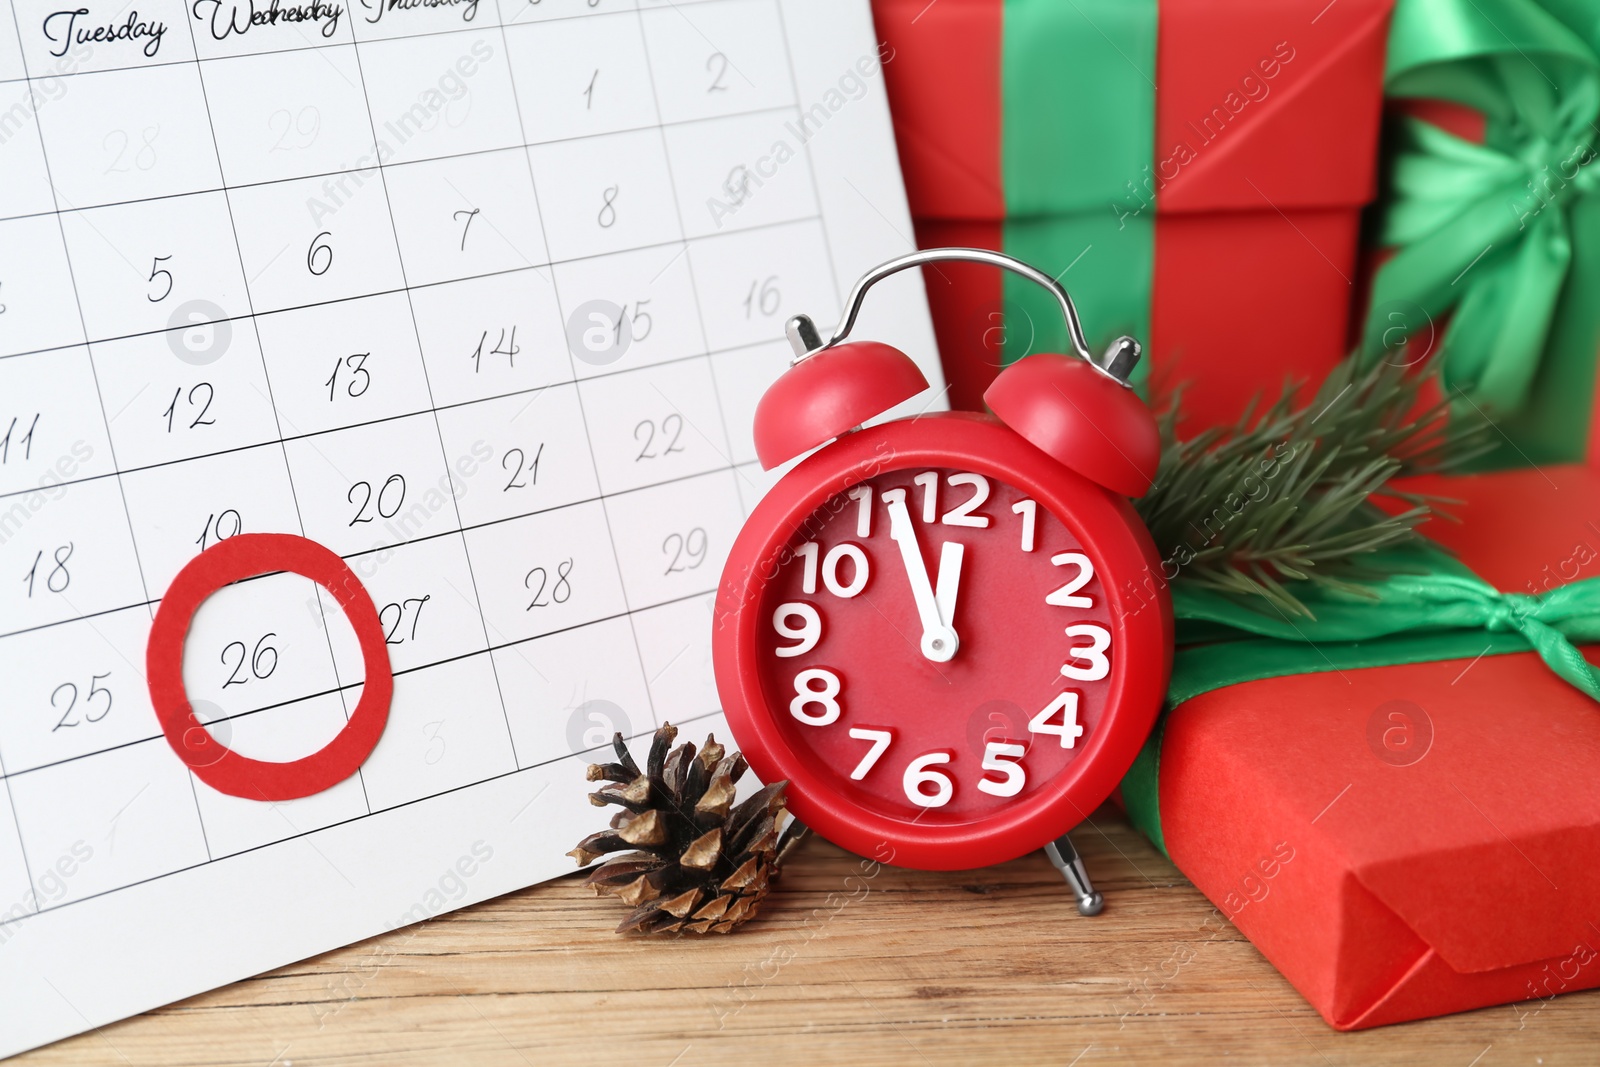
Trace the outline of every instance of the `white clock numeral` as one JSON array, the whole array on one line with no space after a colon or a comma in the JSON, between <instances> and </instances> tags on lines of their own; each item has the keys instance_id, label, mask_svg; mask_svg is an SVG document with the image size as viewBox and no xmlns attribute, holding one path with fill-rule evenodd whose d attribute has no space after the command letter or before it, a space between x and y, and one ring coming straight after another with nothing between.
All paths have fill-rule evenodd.
<instances>
[{"instance_id":1,"label":"white clock numeral","mask_svg":"<svg viewBox=\"0 0 1600 1067\"><path fill-rule=\"evenodd\" d=\"M912 760L905 770L902 782L905 795L912 803L925 808L943 807L950 802L954 791L954 784L948 775L931 767L936 764L949 764L953 758L949 752L937 751L927 753ZM932 787L934 791L930 794L922 791L924 785Z\"/></svg>"},{"instance_id":2,"label":"white clock numeral","mask_svg":"<svg viewBox=\"0 0 1600 1067\"><path fill-rule=\"evenodd\" d=\"M986 771L1001 772L1005 780L997 782L985 777L976 784L980 790L995 796L1007 798L1015 796L1021 792L1026 782L1025 772L1020 763L1011 761L1022 759L1027 750L1023 745L1000 742L988 742L982 762L982 768Z\"/></svg>"},{"instance_id":3,"label":"white clock numeral","mask_svg":"<svg viewBox=\"0 0 1600 1067\"><path fill-rule=\"evenodd\" d=\"M1031 719L1028 724L1029 733L1058 736L1061 748L1074 749L1076 739L1084 734L1084 727L1078 724L1079 695L1072 691L1064 691L1056 696L1054 700ZM1057 713L1061 714L1059 725L1050 721Z\"/></svg>"},{"instance_id":4,"label":"white clock numeral","mask_svg":"<svg viewBox=\"0 0 1600 1067\"><path fill-rule=\"evenodd\" d=\"M926 471L914 477L913 482L922 490L921 515L923 523L939 522L945 525L975 528L987 528L991 521L988 516L972 514L988 500L991 490L989 480L980 474L964 472L949 475L945 481L952 488L971 487L971 496L944 513L941 519L939 512L939 474L935 471ZM906 489L892 489L884 492L880 497L886 504L906 498ZM858 531L867 529L867 520L864 516L858 522Z\"/></svg>"},{"instance_id":5,"label":"white clock numeral","mask_svg":"<svg viewBox=\"0 0 1600 1067\"><path fill-rule=\"evenodd\" d=\"M872 521L872 512L874 491L870 485L859 485L848 491L848 496L859 503L857 522L857 536L864 539L871 537Z\"/></svg>"},{"instance_id":6,"label":"white clock numeral","mask_svg":"<svg viewBox=\"0 0 1600 1067\"><path fill-rule=\"evenodd\" d=\"M945 513L940 520L942 524L956 526L976 528L987 528L990 524L989 516L973 515L973 511L986 502L990 494L990 483L984 476L973 473L958 473L948 476L947 483L950 487L971 486L973 491L969 498Z\"/></svg>"},{"instance_id":7,"label":"white clock numeral","mask_svg":"<svg viewBox=\"0 0 1600 1067\"><path fill-rule=\"evenodd\" d=\"M1035 534L1037 515L1037 502L1031 499L1023 499L1014 504L1011 510L1022 517L1021 542L1021 552L1033 552L1035 548Z\"/></svg>"},{"instance_id":8,"label":"white clock numeral","mask_svg":"<svg viewBox=\"0 0 1600 1067\"><path fill-rule=\"evenodd\" d=\"M933 523L937 517L937 491L939 476L937 472L929 471L918 475L913 479L914 483L922 488L923 492L922 507L922 522L927 523Z\"/></svg>"},{"instance_id":9,"label":"white clock numeral","mask_svg":"<svg viewBox=\"0 0 1600 1067\"><path fill-rule=\"evenodd\" d=\"M842 709L837 699L841 692L842 684L837 675L827 669L813 668L799 672L794 680L796 696L790 702L790 713L798 720L809 725L818 726L830 725L838 719ZM810 704L820 705L823 711L813 714L804 710ZM822 689L812 689L812 682L822 682Z\"/></svg>"},{"instance_id":10,"label":"white clock numeral","mask_svg":"<svg viewBox=\"0 0 1600 1067\"><path fill-rule=\"evenodd\" d=\"M871 742L871 747L850 775L850 779L859 781L865 778L893 740L893 732L887 729L864 727L853 727L848 731L850 738Z\"/></svg>"},{"instance_id":11,"label":"white clock numeral","mask_svg":"<svg viewBox=\"0 0 1600 1067\"><path fill-rule=\"evenodd\" d=\"M831 548L822 562L822 580L828 591L834 595L845 599L852 598L859 594L867 583L869 575L868 559L862 547L846 541ZM847 585L839 580L839 564L847 558L853 563L851 579Z\"/></svg>"},{"instance_id":12,"label":"white clock numeral","mask_svg":"<svg viewBox=\"0 0 1600 1067\"><path fill-rule=\"evenodd\" d=\"M818 559L821 552L818 542L805 542L794 551L803 562L802 589L807 596L817 593L819 572L823 584L832 595L848 599L858 595L867 583L869 575L869 563L865 552L860 546L847 542L836 545L823 556L819 567ZM839 579L840 563L848 558L853 564L850 582L845 583Z\"/></svg>"},{"instance_id":13,"label":"white clock numeral","mask_svg":"<svg viewBox=\"0 0 1600 1067\"><path fill-rule=\"evenodd\" d=\"M817 590L818 566L818 558L820 551L820 547L816 542L808 541L799 546L794 552L802 561L803 566L802 575L802 591L807 595L814 595Z\"/></svg>"},{"instance_id":14,"label":"white clock numeral","mask_svg":"<svg viewBox=\"0 0 1600 1067\"><path fill-rule=\"evenodd\" d=\"M774 652L778 657L789 658L802 655L814 649L821 639L822 623L820 614L815 606L804 602L788 602L778 606L772 617L773 627L781 637L798 641L795 645L777 647ZM802 625L793 627L788 620L798 616L802 621Z\"/></svg>"},{"instance_id":15,"label":"white clock numeral","mask_svg":"<svg viewBox=\"0 0 1600 1067\"><path fill-rule=\"evenodd\" d=\"M1075 577L1045 597L1045 602L1050 605L1068 607L1092 607L1092 599L1087 596L1076 596L1075 593L1089 583L1094 577L1094 568L1089 558L1084 553L1068 551L1056 554L1051 557L1052 564L1059 566L1076 566L1078 569Z\"/></svg>"},{"instance_id":16,"label":"white clock numeral","mask_svg":"<svg viewBox=\"0 0 1600 1067\"><path fill-rule=\"evenodd\" d=\"M1093 643L1087 648L1070 648L1068 654L1073 660L1086 661L1086 665L1063 664L1059 672L1066 678L1083 681L1096 681L1105 678L1109 674L1110 665L1106 652L1110 649L1111 638L1109 632L1102 626L1095 624L1081 624L1067 627L1065 631L1068 638L1089 637Z\"/></svg>"}]
</instances>

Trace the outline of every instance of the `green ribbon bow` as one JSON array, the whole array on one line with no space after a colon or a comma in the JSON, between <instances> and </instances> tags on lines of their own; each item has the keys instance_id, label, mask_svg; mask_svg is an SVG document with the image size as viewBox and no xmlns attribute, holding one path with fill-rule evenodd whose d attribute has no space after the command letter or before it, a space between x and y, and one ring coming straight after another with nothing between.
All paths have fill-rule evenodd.
<instances>
[{"instance_id":1,"label":"green ribbon bow","mask_svg":"<svg viewBox=\"0 0 1600 1067\"><path fill-rule=\"evenodd\" d=\"M1380 554L1375 561L1389 576L1366 585L1376 600L1326 588L1297 592L1315 615L1315 620L1293 620L1279 614L1270 615L1214 591L1173 586L1173 603L1179 642L1167 699L1168 710L1202 693L1244 682L1274 677L1535 651L1559 677L1600 703L1600 670L1586 660L1573 642L1600 641L1600 577L1572 583L1538 594L1500 592L1442 550L1427 544ZM1165 852L1160 823L1158 775L1162 729L1159 724L1122 783L1122 795L1131 821Z\"/></svg>"},{"instance_id":2,"label":"green ribbon bow","mask_svg":"<svg viewBox=\"0 0 1600 1067\"><path fill-rule=\"evenodd\" d=\"M1391 32L1386 91L1390 97L1448 100L1471 107L1485 115L1485 143L1475 144L1413 117L1401 118L1391 130L1390 195L1380 214L1379 241L1399 252L1377 272L1361 347L1365 359L1397 358L1400 344L1447 313L1452 314L1440 349L1444 385L1460 407L1499 419L1517 453L1498 455L1490 465L1580 458L1588 421L1600 319L1594 295L1600 285L1600 199L1588 195L1600 188L1596 146L1600 136L1600 16L1591 0L1398 0Z\"/></svg>"}]
</instances>

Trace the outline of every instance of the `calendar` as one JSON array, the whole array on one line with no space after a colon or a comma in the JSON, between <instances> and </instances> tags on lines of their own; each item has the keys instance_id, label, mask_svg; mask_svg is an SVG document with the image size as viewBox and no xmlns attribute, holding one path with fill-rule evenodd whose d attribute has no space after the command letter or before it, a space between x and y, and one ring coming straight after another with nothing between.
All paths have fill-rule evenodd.
<instances>
[{"instance_id":1,"label":"calendar","mask_svg":"<svg viewBox=\"0 0 1600 1067\"><path fill-rule=\"evenodd\" d=\"M725 736L710 665L712 595L736 530L774 477L756 464L750 429L756 400L789 363L782 324L799 311L830 323L855 276L913 245L881 78L885 61L865 0L9 0L0 23L0 779L0 1054L18 1051L572 870L564 851L596 825L581 769L615 731L642 739L664 721ZM372 598L395 682L384 733L355 774L311 796L271 803L218 793L175 753L152 707L144 659L154 617L174 577L203 550L253 532L300 535L340 556ZM315 751L344 729L364 690L363 652L345 610L314 580L282 571L226 585L201 604L182 650L182 687L209 735L251 759L288 763ZM940 380L922 281L908 274L887 285L857 333L899 345Z\"/></svg>"}]
</instances>

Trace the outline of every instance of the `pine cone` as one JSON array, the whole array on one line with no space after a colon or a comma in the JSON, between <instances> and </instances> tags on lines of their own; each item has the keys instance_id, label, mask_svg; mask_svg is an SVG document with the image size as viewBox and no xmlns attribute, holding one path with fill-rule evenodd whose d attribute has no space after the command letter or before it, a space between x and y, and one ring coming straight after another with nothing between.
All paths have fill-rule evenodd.
<instances>
[{"instance_id":1,"label":"pine cone","mask_svg":"<svg viewBox=\"0 0 1600 1067\"><path fill-rule=\"evenodd\" d=\"M588 780L609 782L589 797L594 806L617 805L623 809L613 817L610 829L589 835L569 853L582 866L603 855L635 848L592 869L585 882L599 893L613 893L635 909L617 928L617 932L729 932L755 915L777 873L786 780L767 785L735 807L735 786L748 767L741 753L729 754L710 736L698 753L691 742L668 751L678 731L668 723L655 732L645 774L631 758L621 732L613 738L618 762L588 766Z\"/></svg>"}]
</instances>

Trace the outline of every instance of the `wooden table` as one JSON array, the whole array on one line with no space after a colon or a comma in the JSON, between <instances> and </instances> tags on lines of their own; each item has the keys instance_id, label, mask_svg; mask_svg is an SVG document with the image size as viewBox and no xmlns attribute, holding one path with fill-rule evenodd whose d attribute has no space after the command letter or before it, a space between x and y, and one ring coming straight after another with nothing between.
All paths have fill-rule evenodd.
<instances>
[{"instance_id":1,"label":"wooden table","mask_svg":"<svg viewBox=\"0 0 1600 1067\"><path fill-rule=\"evenodd\" d=\"M888 868L862 881L856 858L813 836L799 848L761 918L734 935L699 939L614 937L622 906L564 878L231 986L26 1055L17 1064L241 1065L283 1067L458 1063L502 1067L568 1064L668 1067L847 1063L851 1065L1184 1063L1202 1060L1235 1064L1594 1064L1600 1061L1600 990L1354 1034L1335 1033L1174 868L1112 811L1103 810L1075 837L1109 905L1097 919L1079 918L1059 877L1040 855L976 872L930 873Z\"/></svg>"}]
</instances>

